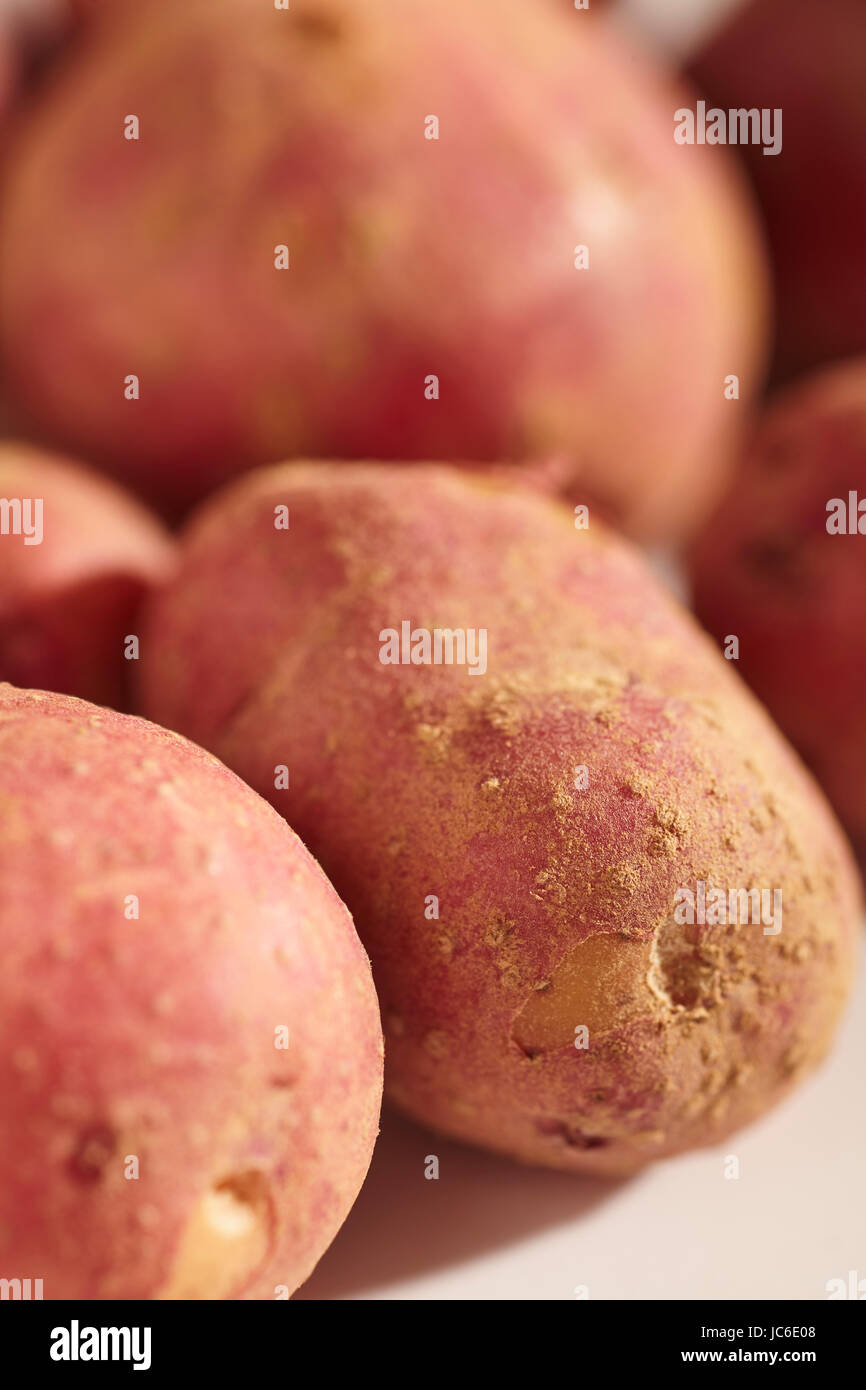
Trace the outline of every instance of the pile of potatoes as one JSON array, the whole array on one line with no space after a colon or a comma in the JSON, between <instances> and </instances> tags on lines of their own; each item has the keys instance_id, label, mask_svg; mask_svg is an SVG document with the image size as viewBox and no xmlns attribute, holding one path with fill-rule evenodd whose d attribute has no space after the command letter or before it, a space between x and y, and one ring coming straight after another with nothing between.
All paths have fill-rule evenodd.
<instances>
[{"instance_id":1,"label":"pile of potatoes","mask_svg":"<svg viewBox=\"0 0 866 1390\"><path fill-rule=\"evenodd\" d=\"M654 1160L719 1142L784 1097L828 1052L853 979L862 901L857 861L820 785L866 856L866 641L859 617L866 568L866 361L835 363L762 409L763 370L852 349L850 327L770 315L768 285L782 274L733 151L674 142L674 112L697 96L596 14L517 0L294 0L289 9L245 0L70 3L62 41L18 93L0 142L0 529L0 1277L40 1269L47 1299L287 1299L307 1277L349 1213L373 1154L382 1095L431 1130L550 1169L626 1177ZM704 632L639 549L662 541L683 554ZM711 52L737 52L737 19Z\"/></svg>"}]
</instances>

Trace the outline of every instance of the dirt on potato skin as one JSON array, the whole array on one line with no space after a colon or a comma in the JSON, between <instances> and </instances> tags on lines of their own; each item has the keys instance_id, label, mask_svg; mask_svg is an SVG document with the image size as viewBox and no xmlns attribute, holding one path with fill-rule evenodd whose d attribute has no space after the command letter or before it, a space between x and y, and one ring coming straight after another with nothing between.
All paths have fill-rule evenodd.
<instances>
[{"instance_id":1,"label":"dirt on potato skin","mask_svg":"<svg viewBox=\"0 0 866 1390\"><path fill-rule=\"evenodd\" d=\"M263 471L204 507L186 535L179 575L151 607L142 691L145 710L213 748L296 826L348 902L373 962L387 1039L386 1091L398 1105L433 1128L534 1162L578 1171L629 1172L660 1156L716 1141L764 1111L825 1054L850 985L860 893L847 846L820 793L765 714L694 623L658 585L639 556L595 521L579 532L567 510L534 495L431 466L395 476L386 467L298 464ZM381 633L404 620L414 627L487 630L487 670L476 675L455 665L381 664ZM681 926L674 917L677 892L706 888L779 890L785 908L782 932L766 934L761 922ZM291 767L291 788L274 791L276 763ZM289 507L291 531L274 530L276 506ZM589 1047L575 1046L579 1027L589 1028Z\"/></svg>"}]
</instances>

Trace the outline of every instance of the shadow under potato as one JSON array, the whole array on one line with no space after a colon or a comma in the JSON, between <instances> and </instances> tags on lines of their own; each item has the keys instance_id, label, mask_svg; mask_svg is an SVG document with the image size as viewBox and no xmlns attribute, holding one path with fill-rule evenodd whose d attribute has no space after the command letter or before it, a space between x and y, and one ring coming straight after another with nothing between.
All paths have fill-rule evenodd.
<instances>
[{"instance_id":1,"label":"shadow under potato","mask_svg":"<svg viewBox=\"0 0 866 1390\"><path fill-rule=\"evenodd\" d=\"M124 712L131 711L131 662L125 658L126 637L138 632L137 613L147 588L144 578L116 569L78 579L59 576L44 592L0 594L0 679L22 689L46 690L66 694ZM4 587L12 588L8 575L4 573Z\"/></svg>"},{"instance_id":2,"label":"shadow under potato","mask_svg":"<svg viewBox=\"0 0 866 1390\"><path fill-rule=\"evenodd\" d=\"M545 1228L580 1217L613 1194L629 1179L582 1177L529 1166L443 1138L386 1108L382 1117L382 1128L367 1180L345 1224L307 1282L294 1297L303 1300L373 1297L382 1286L461 1262L483 1252L508 1245ZM433 1154L439 1159L439 1179L425 1178L426 1160Z\"/></svg>"}]
</instances>

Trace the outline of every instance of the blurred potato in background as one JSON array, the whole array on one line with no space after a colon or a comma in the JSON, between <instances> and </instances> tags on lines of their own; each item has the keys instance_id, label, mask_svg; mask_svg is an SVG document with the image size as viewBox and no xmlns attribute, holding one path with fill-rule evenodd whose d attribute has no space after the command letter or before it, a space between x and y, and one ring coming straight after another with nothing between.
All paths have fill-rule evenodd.
<instances>
[{"instance_id":1,"label":"blurred potato in background","mask_svg":"<svg viewBox=\"0 0 866 1390\"><path fill-rule=\"evenodd\" d=\"M2 187L0 338L11 399L22 427L108 467L175 512L242 467L292 456L529 463L556 455L558 485L639 536L678 538L696 527L722 486L749 399L760 385L766 308L763 260L749 209L728 151L677 147L672 140L673 113L683 98L663 71L586 16L504 0L429 5L422 0L300 0L283 13L248 0L154 1L117 10L76 48L24 118ZM741 401L725 399L726 378L739 379Z\"/></svg>"},{"instance_id":2,"label":"blurred potato in background","mask_svg":"<svg viewBox=\"0 0 866 1390\"><path fill-rule=\"evenodd\" d=\"M740 149L757 193L769 240L774 278L776 318L775 375L783 379L811 366L866 349L866 6L859 0L751 0L737 9L693 59L689 71L712 103L723 108L780 108L783 113L784 143L780 157L765 157L760 147L745 144Z\"/></svg>"}]
</instances>

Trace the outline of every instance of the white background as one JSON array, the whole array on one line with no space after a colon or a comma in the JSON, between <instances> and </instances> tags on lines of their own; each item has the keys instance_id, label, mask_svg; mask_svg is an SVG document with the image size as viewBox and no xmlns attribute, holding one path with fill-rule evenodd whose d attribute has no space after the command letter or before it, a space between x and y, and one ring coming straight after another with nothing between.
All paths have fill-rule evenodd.
<instances>
[{"instance_id":1,"label":"white background","mask_svg":"<svg viewBox=\"0 0 866 1390\"><path fill-rule=\"evenodd\" d=\"M625 1182L593 1181L527 1168L439 1139L386 1111L370 1175L349 1219L297 1298L508 1299L574 1299L576 1286L587 1285L590 1299L825 1298L827 1281L857 1269L866 1289L866 1224L863 1074L866 1045L866 978L861 970L858 991L830 1060L779 1108L720 1147L666 1161ZM424 1159L431 1153L440 1157L440 1180L424 1179ZM739 1179L724 1176L727 1155L739 1158Z\"/></svg>"}]
</instances>

